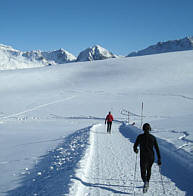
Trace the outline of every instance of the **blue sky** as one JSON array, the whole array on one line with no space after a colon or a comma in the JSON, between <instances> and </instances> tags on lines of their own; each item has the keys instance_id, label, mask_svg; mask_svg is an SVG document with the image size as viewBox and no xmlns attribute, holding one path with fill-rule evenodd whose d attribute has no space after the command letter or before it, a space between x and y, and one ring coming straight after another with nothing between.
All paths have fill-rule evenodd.
<instances>
[{"instance_id":1,"label":"blue sky","mask_svg":"<svg viewBox=\"0 0 193 196\"><path fill-rule=\"evenodd\" d=\"M193 17L193 0L102 0L15 0L0 0L0 44L10 45L17 49L24 51L31 50L35 50L39 49L45 51L63 48L76 55L81 51L93 45L98 44L116 54L127 55L132 51L142 49L159 41L164 41L171 40L193 35L193 27L192 23Z\"/></svg>"}]
</instances>

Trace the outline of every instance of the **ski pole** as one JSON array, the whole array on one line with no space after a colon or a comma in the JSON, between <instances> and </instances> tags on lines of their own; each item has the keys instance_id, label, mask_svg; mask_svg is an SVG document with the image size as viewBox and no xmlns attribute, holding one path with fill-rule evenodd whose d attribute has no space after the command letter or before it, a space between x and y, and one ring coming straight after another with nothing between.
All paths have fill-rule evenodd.
<instances>
[{"instance_id":1,"label":"ski pole","mask_svg":"<svg viewBox=\"0 0 193 196\"><path fill-rule=\"evenodd\" d=\"M163 190L163 194L165 194L165 190L162 176L161 171L161 166L159 166L159 171L161 179L162 186Z\"/></svg>"},{"instance_id":2,"label":"ski pole","mask_svg":"<svg viewBox=\"0 0 193 196\"><path fill-rule=\"evenodd\" d=\"M133 187L134 196L135 196L135 190L134 183L136 179L136 175L137 163L137 154L136 152L136 156L135 165L134 174Z\"/></svg>"}]
</instances>

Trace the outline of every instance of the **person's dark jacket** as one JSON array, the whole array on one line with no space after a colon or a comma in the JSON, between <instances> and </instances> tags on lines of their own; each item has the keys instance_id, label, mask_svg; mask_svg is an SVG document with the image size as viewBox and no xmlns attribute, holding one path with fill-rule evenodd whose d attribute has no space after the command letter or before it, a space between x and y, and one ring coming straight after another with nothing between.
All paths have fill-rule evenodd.
<instances>
[{"instance_id":1,"label":"person's dark jacket","mask_svg":"<svg viewBox=\"0 0 193 196\"><path fill-rule=\"evenodd\" d=\"M154 161L154 153L153 148L155 148L157 154L158 160L158 164L161 164L161 158L159 149L156 138L148 132L146 132L143 134L138 135L138 136L133 147L134 151L135 152L137 153L138 151L137 146L140 145L140 159L150 161Z\"/></svg>"}]
</instances>

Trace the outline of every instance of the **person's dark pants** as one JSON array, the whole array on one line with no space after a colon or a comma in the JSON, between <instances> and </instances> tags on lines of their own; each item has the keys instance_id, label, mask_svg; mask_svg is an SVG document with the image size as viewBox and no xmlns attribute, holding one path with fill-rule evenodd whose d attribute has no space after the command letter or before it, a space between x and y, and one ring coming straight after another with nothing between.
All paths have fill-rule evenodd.
<instances>
[{"instance_id":1,"label":"person's dark pants","mask_svg":"<svg viewBox=\"0 0 193 196\"><path fill-rule=\"evenodd\" d=\"M141 159L140 160L140 165L141 173L141 177L144 183L145 182L149 182L151 175L151 168L153 164L154 160L151 158L148 160L144 160L143 158Z\"/></svg>"},{"instance_id":2,"label":"person's dark pants","mask_svg":"<svg viewBox=\"0 0 193 196\"><path fill-rule=\"evenodd\" d=\"M112 122L107 122L107 133L110 133L111 131Z\"/></svg>"}]
</instances>

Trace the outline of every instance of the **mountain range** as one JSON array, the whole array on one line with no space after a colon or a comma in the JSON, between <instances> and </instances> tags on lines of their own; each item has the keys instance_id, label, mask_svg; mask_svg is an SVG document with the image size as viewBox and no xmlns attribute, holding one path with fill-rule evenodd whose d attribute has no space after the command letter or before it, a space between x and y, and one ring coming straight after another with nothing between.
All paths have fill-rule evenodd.
<instances>
[{"instance_id":1,"label":"mountain range","mask_svg":"<svg viewBox=\"0 0 193 196\"><path fill-rule=\"evenodd\" d=\"M153 45L150 46L142 50L137 51L133 52L132 52L126 57L139 56L154 54L164 53L171 52L179 51L192 50L193 48L193 36L191 37L186 37L182 39L166 41L167 42L158 42L157 44Z\"/></svg>"},{"instance_id":2,"label":"mountain range","mask_svg":"<svg viewBox=\"0 0 193 196\"><path fill-rule=\"evenodd\" d=\"M13 49L12 47L0 44L0 70L15 69L41 67L48 65L61 64L75 62L91 61L98 60L102 60L110 58L115 58L119 57L106 49L98 45L95 45L80 52L77 58L72 54L62 48L58 50L44 52L39 50L23 52L19 50ZM127 57L139 56L146 55L164 53L169 52L189 50L193 50L193 37L186 37L182 39L168 41L164 42L159 42L144 49L139 51L133 52L126 56Z\"/></svg>"}]
</instances>

